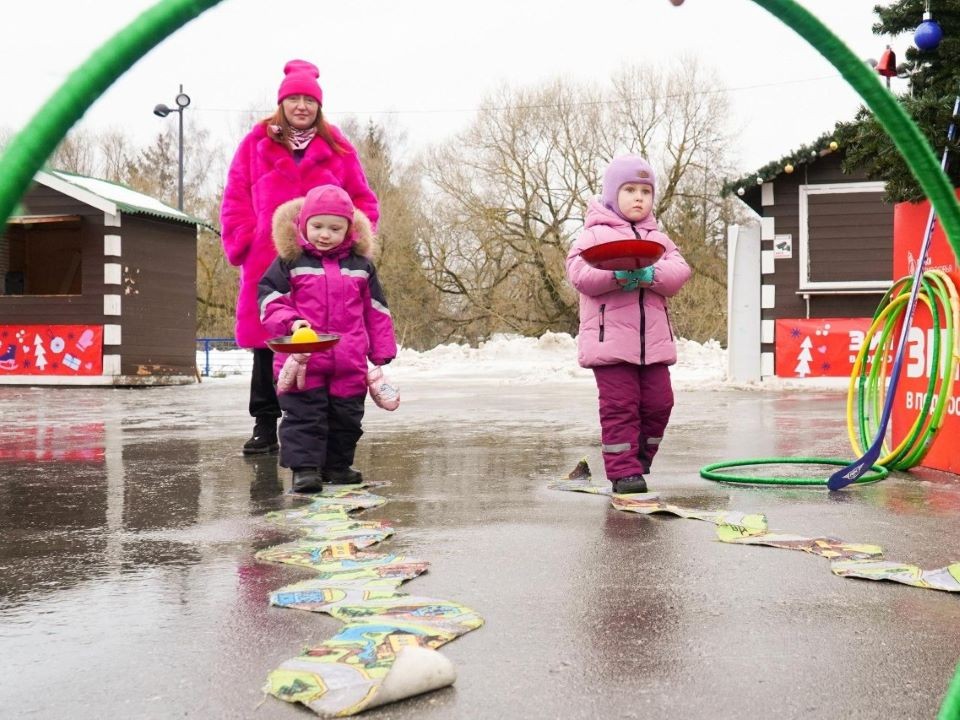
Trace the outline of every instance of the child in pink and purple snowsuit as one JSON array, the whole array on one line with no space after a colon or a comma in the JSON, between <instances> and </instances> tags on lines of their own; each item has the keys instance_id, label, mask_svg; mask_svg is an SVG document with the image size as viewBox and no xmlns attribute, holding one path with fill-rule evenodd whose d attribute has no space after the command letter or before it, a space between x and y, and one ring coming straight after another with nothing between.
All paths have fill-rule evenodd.
<instances>
[{"instance_id":1,"label":"child in pink and purple snowsuit","mask_svg":"<svg viewBox=\"0 0 960 720\"><path fill-rule=\"evenodd\" d=\"M282 204L273 215L273 235L278 255L259 281L260 322L268 335L285 336L304 326L341 336L339 342L328 350L292 358L298 362L291 366L283 353L274 358L274 377L283 380L277 397L284 415L279 428L281 466L292 468L294 492L319 492L323 482L334 484L362 483L362 474L351 467L362 431L365 398L368 390L368 361L379 367L395 358L397 349L392 319L372 258L375 241L370 222L354 205L348 192L333 184L313 188L302 198Z\"/></svg>"},{"instance_id":2,"label":"child in pink and purple snowsuit","mask_svg":"<svg viewBox=\"0 0 960 720\"><path fill-rule=\"evenodd\" d=\"M652 211L656 186L654 170L646 160L634 154L616 157L605 171L601 199L589 201L584 229L571 247L566 261L567 277L580 294L580 320L578 344L580 366L593 369L598 387L604 467L615 493L641 493L647 491L645 478L662 441L674 403L669 366L677 361L676 348L666 300L676 294L691 276L691 270L673 242L660 230ZM637 238L652 240L664 246L665 252L653 266L631 271L610 271L593 268L579 256L584 249L610 241Z\"/></svg>"}]
</instances>

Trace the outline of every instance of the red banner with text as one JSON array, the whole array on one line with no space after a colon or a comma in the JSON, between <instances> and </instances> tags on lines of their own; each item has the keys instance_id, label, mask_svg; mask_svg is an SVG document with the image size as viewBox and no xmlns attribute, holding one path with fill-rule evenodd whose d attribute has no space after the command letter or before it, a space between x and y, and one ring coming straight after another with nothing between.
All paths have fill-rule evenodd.
<instances>
[{"instance_id":1,"label":"red banner with text","mask_svg":"<svg viewBox=\"0 0 960 720\"><path fill-rule=\"evenodd\" d=\"M907 345L900 379L893 407L892 428L894 443L902 439L916 419L929 383L933 344L932 316L924 304L918 303ZM895 206L894 219L894 236L893 277L898 278L914 273L929 215L930 204L924 203L901 203ZM960 382L955 382L954 393L945 412L941 429L921 465L960 474L960 454L956 450L960 435ZM940 269L945 271L959 287L960 281L957 260L938 223L925 264L926 269ZM943 359L949 350L941 343Z\"/></svg>"},{"instance_id":2,"label":"red banner with text","mask_svg":"<svg viewBox=\"0 0 960 720\"><path fill-rule=\"evenodd\" d=\"M102 375L103 326L97 325L0 325L0 375Z\"/></svg>"},{"instance_id":3,"label":"red banner with text","mask_svg":"<svg viewBox=\"0 0 960 720\"><path fill-rule=\"evenodd\" d=\"M871 318L817 318L813 319L778 319L775 325L775 376L786 378L838 377L849 377L856 359L871 323Z\"/></svg>"}]
</instances>

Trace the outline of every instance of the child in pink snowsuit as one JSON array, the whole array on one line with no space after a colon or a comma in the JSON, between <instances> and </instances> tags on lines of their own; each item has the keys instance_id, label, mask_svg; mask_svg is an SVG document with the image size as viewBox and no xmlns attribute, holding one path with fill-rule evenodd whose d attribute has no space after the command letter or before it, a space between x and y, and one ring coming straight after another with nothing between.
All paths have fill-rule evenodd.
<instances>
[{"instance_id":1,"label":"child in pink snowsuit","mask_svg":"<svg viewBox=\"0 0 960 720\"><path fill-rule=\"evenodd\" d=\"M284 416L279 428L280 464L293 470L293 491L305 493L320 491L323 482L336 485L362 483L362 474L351 467L360 436L368 385L368 361L378 367L389 363L397 354L393 322L372 258L375 240L369 220L355 208L348 192L333 184L312 188L304 197L282 204L274 214L273 234L278 256L261 277L258 287L261 324L269 335L285 336L304 326L340 336L339 342L327 351L287 356L279 352L274 360L274 376L278 381L278 400Z\"/></svg>"},{"instance_id":2,"label":"child in pink snowsuit","mask_svg":"<svg viewBox=\"0 0 960 720\"><path fill-rule=\"evenodd\" d=\"M691 270L673 242L660 230L652 211L656 187L654 171L646 160L634 154L616 157L605 171L601 199L589 201L584 229L571 247L566 260L567 277L580 294L579 365L593 369L599 392L599 409L605 470L615 493L640 493L648 491L645 479L662 440L675 401L668 366L676 362L676 348L667 307L667 298L674 296L691 276ZM579 256L584 249L607 242L637 238L655 241L664 246L665 252L653 266L631 271L610 271L593 268Z\"/></svg>"}]
</instances>

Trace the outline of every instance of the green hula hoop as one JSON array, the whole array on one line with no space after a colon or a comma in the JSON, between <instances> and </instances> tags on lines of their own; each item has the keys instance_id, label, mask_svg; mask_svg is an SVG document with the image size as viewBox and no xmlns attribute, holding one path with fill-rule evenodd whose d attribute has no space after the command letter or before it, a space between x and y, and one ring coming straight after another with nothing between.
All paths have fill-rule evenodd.
<instances>
[{"instance_id":1,"label":"green hula hoop","mask_svg":"<svg viewBox=\"0 0 960 720\"><path fill-rule=\"evenodd\" d=\"M932 318L932 327L942 332L932 332L931 366L923 403L912 426L894 454L885 447L879 463L892 470L907 470L919 464L929 450L941 428L952 392L958 359L953 352L956 332L954 321L956 290L949 277L937 270L925 272L921 278L922 288L917 298L927 306ZM848 417L856 406L858 419L856 436L859 444L851 437L854 453L858 455L870 444L877 431L877 421L881 414L886 385L886 368L884 363L874 360L868 374L866 358L872 352L875 358L888 350L892 353L892 338L903 318L906 303L912 284L912 276L897 280L883 298L874 315L872 328L882 321L883 327L874 352L874 343L864 346L856 359L859 373L854 373L848 393ZM941 345L952 350L946 353L941 351Z\"/></svg>"},{"instance_id":2,"label":"green hula hoop","mask_svg":"<svg viewBox=\"0 0 960 720\"><path fill-rule=\"evenodd\" d=\"M849 460L833 458L764 458L742 459L718 462L700 468L700 476L712 481L754 485L783 485L826 486L827 479L820 477L756 477L716 472L717 470L738 467L781 464L830 465L844 467L849 464ZM873 465L870 472L857 479L854 484L865 484L880 481L887 477L889 471L882 466Z\"/></svg>"},{"instance_id":3,"label":"green hula hoop","mask_svg":"<svg viewBox=\"0 0 960 720\"><path fill-rule=\"evenodd\" d=\"M950 684L939 713L936 720L958 720L960 717L960 663L958 663L956 672Z\"/></svg>"}]
</instances>

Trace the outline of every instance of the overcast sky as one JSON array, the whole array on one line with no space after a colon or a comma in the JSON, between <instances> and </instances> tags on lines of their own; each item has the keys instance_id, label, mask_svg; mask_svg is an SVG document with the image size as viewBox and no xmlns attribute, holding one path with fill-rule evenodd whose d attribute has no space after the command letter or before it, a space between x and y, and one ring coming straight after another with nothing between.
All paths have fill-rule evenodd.
<instances>
[{"instance_id":1,"label":"overcast sky","mask_svg":"<svg viewBox=\"0 0 960 720\"><path fill-rule=\"evenodd\" d=\"M225 0L162 43L119 79L85 116L80 125L93 129L122 126L143 143L175 117L159 119L150 112L157 102L171 104L181 82L193 101L187 116L233 141L250 109L271 109L286 60L300 56L320 66L325 109L335 123L342 112L387 121L406 131L412 149L450 136L467 123L483 95L505 82L525 85L560 76L602 83L622 64L667 61L692 52L718 71L733 108L733 125L742 130L734 156L747 172L811 140L854 113L860 102L834 69L803 40L750 0L688 0L679 8L664 0L396 0L269 2L262 0ZM79 63L105 40L154 3L147 0L34 0L5 3L0 28L0 127L19 131ZM804 0L803 4L835 31L859 57L878 57L889 39L872 35L874 0ZM901 58L910 36L891 40Z\"/></svg>"}]
</instances>

